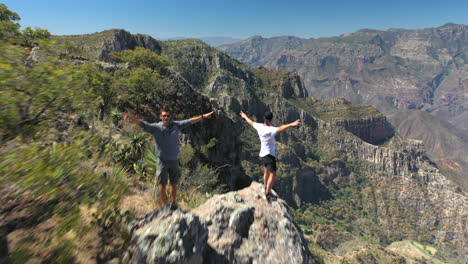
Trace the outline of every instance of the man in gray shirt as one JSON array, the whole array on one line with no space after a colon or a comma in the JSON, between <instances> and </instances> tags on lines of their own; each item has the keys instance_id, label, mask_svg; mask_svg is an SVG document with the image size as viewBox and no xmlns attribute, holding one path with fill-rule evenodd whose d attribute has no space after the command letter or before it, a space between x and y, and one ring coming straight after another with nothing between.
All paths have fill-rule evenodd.
<instances>
[{"instance_id":1,"label":"man in gray shirt","mask_svg":"<svg viewBox=\"0 0 468 264\"><path fill-rule=\"evenodd\" d=\"M155 140L156 152L158 157L157 162L156 183L158 187L163 206L167 205L166 186L169 178L171 185L171 209L177 209L176 202L177 187L180 176L180 172L177 158L179 151L179 138L180 130L198 122L206 118L210 118L213 112L211 112L185 120L179 121L171 121L171 112L167 109L162 109L160 112L160 116L161 122L157 123L150 123L140 119L133 115L126 112L123 113L123 119L139 125L145 131L152 134Z\"/></svg>"}]
</instances>

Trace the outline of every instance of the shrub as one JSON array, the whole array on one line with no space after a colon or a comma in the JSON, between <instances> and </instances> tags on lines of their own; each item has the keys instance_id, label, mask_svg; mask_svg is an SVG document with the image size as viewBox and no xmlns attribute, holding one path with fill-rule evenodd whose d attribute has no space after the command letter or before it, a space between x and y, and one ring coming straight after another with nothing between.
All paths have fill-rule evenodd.
<instances>
[{"instance_id":1,"label":"shrub","mask_svg":"<svg viewBox=\"0 0 468 264\"><path fill-rule=\"evenodd\" d=\"M47 145L36 143L7 150L0 162L0 172L3 176L0 180L0 188L13 184L19 187L25 192L29 192L37 197L42 197L51 204L50 210L60 218L60 231L66 232L77 227L80 221L80 205L98 206L98 212L103 212L117 207L120 199L127 191L126 172L115 168L109 172L105 171L99 172L93 169L92 164L97 161L100 139L88 133L77 133L68 143L54 143Z\"/></svg>"}]
</instances>

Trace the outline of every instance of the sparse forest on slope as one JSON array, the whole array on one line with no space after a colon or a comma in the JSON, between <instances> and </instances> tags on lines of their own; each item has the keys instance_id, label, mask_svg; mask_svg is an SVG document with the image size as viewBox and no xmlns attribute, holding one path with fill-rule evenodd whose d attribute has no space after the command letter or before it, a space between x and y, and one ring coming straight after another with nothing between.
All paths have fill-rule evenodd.
<instances>
[{"instance_id":1,"label":"sparse forest on slope","mask_svg":"<svg viewBox=\"0 0 468 264\"><path fill-rule=\"evenodd\" d=\"M179 120L214 109L215 118L189 128L184 133L180 157L182 172L180 202L184 211L197 208L214 195L248 186L251 180L261 181L262 172L258 155L258 137L239 117L240 109L259 120L266 109L273 109L276 125L301 118L303 125L278 137L279 177L274 190L291 206L297 223L305 233L314 262L332 263L346 260L352 263L376 263L384 261L412 262L463 261L466 247L464 219L467 211L466 194L443 176L426 156L419 142L407 141L397 135L378 111L368 105L355 105L341 99L321 101L308 97L306 88L297 74L260 68L252 69L198 40L158 41L144 35L132 35L122 29L80 36L50 36L42 29L19 32L19 16L0 5L2 14L0 66L1 98L0 118L1 148L0 175L0 195L5 202L0 205L0 259L17 263L35 262L82 263L119 261L130 244L128 223L154 209L152 184L156 159L149 136L121 121L121 111L127 109L150 121L156 121L155 113L162 107L171 107ZM399 242L423 253L403 252L401 244L393 242ZM250 220L238 217L240 222Z\"/></svg>"}]
</instances>

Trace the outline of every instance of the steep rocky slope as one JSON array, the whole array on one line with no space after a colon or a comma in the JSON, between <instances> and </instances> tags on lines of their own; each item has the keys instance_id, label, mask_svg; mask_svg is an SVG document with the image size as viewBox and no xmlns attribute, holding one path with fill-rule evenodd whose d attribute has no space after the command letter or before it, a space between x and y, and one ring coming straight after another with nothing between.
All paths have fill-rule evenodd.
<instances>
[{"instance_id":1,"label":"steep rocky slope","mask_svg":"<svg viewBox=\"0 0 468 264\"><path fill-rule=\"evenodd\" d=\"M437 163L442 168L446 167L460 175L468 175L468 159L460 159L460 157L466 157L468 152L465 143L468 139L468 131L454 126L444 119L440 119L424 111L416 110L409 110L389 115L389 120L394 124L399 124L396 127L398 133L404 137L417 139L424 141L427 152L431 153L431 159ZM468 189L466 177L456 177L456 182L466 190ZM431 134L426 132L431 130Z\"/></svg>"},{"instance_id":2,"label":"steep rocky slope","mask_svg":"<svg viewBox=\"0 0 468 264\"><path fill-rule=\"evenodd\" d=\"M321 98L344 97L354 103L363 103L370 104L387 114L396 110L419 109L429 112L440 120L447 121L459 129L466 129L467 120L467 60L468 27L464 25L447 24L440 27L414 30L392 29L387 31L363 30L337 37L314 39L300 39L288 37L281 37L266 39L256 36L238 43L219 47L222 51L251 66L262 66L277 70L286 70L297 72L304 82L310 96ZM434 144L442 146L439 153L434 147L428 147L428 154L439 160L442 153L459 153L445 158L448 163L453 161L463 165L467 157L466 151L468 144L467 140L462 138L461 144L446 144L441 141L424 143L428 146ZM425 130L419 139L437 138L437 132L433 130ZM391 121L397 127L404 126L403 118Z\"/></svg>"}]
</instances>

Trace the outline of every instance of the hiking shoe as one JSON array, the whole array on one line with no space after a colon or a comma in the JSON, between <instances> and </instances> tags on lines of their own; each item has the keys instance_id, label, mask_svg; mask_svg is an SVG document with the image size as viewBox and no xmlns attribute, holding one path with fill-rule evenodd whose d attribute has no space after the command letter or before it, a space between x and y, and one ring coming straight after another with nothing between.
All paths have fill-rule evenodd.
<instances>
[{"instance_id":1,"label":"hiking shoe","mask_svg":"<svg viewBox=\"0 0 468 264\"><path fill-rule=\"evenodd\" d=\"M267 194L266 193L266 197L269 202L272 201L276 201L277 199L277 197L273 194L271 192Z\"/></svg>"},{"instance_id":2,"label":"hiking shoe","mask_svg":"<svg viewBox=\"0 0 468 264\"><path fill-rule=\"evenodd\" d=\"M166 204L164 204L160 209L160 210L165 211L169 211L170 210L170 206Z\"/></svg>"},{"instance_id":3,"label":"hiking shoe","mask_svg":"<svg viewBox=\"0 0 468 264\"><path fill-rule=\"evenodd\" d=\"M172 205L171 203L170 210L175 210L179 209L178 205L176 204L178 203L173 203Z\"/></svg>"}]
</instances>

